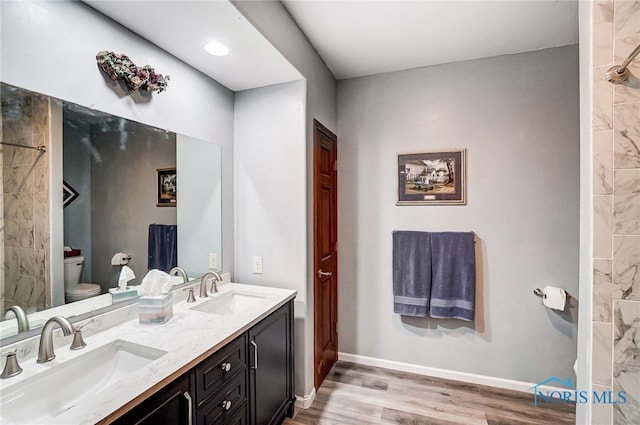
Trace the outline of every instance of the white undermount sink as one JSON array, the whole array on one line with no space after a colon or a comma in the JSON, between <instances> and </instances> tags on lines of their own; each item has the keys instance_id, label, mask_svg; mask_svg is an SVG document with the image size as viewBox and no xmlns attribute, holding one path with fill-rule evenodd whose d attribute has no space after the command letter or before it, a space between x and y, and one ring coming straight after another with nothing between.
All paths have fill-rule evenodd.
<instances>
[{"instance_id":1,"label":"white undermount sink","mask_svg":"<svg viewBox=\"0 0 640 425\"><path fill-rule=\"evenodd\" d=\"M35 424L55 417L82 403L84 399L95 399L99 392L127 376L138 371L142 367L164 355L166 351L122 340L117 340L95 349L14 385L3 388L0 398L0 423ZM57 350L67 349L67 347L62 347Z\"/></svg>"},{"instance_id":2,"label":"white undermount sink","mask_svg":"<svg viewBox=\"0 0 640 425\"><path fill-rule=\"evenodd\" d=\"M210 300L191 308L195 310L212 314L229 316L242 311L258 303L264 299L265 295L257 293L235 290L236 289L230 291L218 294L214 294Z\"/></svg>"}]
</instances>

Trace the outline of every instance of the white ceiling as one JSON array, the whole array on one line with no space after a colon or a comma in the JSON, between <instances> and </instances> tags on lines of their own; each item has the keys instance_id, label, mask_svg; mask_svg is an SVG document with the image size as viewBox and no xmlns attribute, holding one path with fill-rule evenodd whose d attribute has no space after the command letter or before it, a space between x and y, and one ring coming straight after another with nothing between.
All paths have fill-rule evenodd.
<instances>
[{"instance_id":1,"label":"white ceiling","mask_svg":"<svg viewBox=\"0 0 640 425\"><path fill-rule=\"evenodd\" d=\"M452 62L542 49L578 43L578 11L577 0L428 1L284 0L284 5L322 57L337 79L342 79ZM89 5L229 88L236 91L299 79L301 75L242 15L228 0L165 0L161 1L101 0L83 0ZM210 56L202 49L205 42L222 39L232 46L234 54L222 58Z\"/></svg>"},{"instance_id":2,"label":"white ceiling","mask_svg":"<svg viewBox=\"0 0 640 425\"><path fill-rule=\"evenodd\" d=\"M285 6L337 78L342 79L452 62L530 51L578 43L578 0L546 0L526 1L514 0L492 1L402 1L398 0L376 1L354 1L283 0Z\"/></svg>"},{"instance_id":3,"label":"white ceiling","mask_svg":"<svg viewBox=\"0 0 640 425\"><path fill-rule=\"evenodd\" d=\"M301 74L244 18L230 2L218 0L180 1L82 0L87 4L121 24L234 91L242 90L295 80L302 78ZM233 48L233 54L223 57L215 57L208 54L203 50L203 45L210 41L224 41Z\"/></svg>"}]
</instances>

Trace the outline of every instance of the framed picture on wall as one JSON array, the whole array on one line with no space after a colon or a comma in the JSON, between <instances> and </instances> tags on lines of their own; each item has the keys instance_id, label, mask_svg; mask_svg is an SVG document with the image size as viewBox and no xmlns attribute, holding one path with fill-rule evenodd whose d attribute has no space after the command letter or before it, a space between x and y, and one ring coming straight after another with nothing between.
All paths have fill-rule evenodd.
<instances>
[{"instance_id":1,"label":"framed picture on wall","mask_svg":"<svg viewBox=\"0 0 640 425\"><path fill-rule=\"evenodd\" d=\"M157 207L175 207L177 203L177 198L176 194L177 186L177 179L176 168L163 168L159 169L156 169L157 199Z\"/></svg>"},{"instance_id":2,"label":"framed picture on wall","mask_svg":"<svg viewBox=\"0 0 640 425\"><path fill-rule=\"evenodd\" d=\"M429 151L420 153L398 154L398 200L396 205L466 205L465 149L463 149L443 151Z\"/></svg>"},{"instance_id":3,"label":"framed picture on wall","mask_svg":"<svg viewBox=\"0 0 640 425\"><path fill-rule=\"evenodd\" d=\"M63 179L63 208L65 208L79 196L79 193L69 184L65 181Z\"/></svg>"}]
</instances>

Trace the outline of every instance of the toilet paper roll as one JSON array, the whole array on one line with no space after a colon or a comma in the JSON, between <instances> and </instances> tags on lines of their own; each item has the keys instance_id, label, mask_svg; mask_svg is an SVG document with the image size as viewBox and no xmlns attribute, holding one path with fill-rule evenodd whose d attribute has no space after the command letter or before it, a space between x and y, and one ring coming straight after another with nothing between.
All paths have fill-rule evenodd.
<instances>
[{"instance_id":1,"label":"toilet paper roll","mask_svg":"<svg viewBox=\"0 0 640 425\"><path fill-rule=\"evenodd\" d=\"M546 307L557 310L564 310L566 302L566 293L564 289L552 286L545 286L543 289L543 302Z\"/></svg>"}]
</instances>

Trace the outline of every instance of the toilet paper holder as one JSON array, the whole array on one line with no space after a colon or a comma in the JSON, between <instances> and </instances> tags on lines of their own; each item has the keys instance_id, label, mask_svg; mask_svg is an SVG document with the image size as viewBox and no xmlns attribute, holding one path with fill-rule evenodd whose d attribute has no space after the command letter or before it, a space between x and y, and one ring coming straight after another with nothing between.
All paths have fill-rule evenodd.
<instances>
[{"instance_id":1,"label":"toilet paper holder","mask_svg":"<svg viewBox=\"0 0 640 425\"><path fill-rule=\"evenodd\" d=\"M126 265L132 259L131 255L125 253L119 252L114 255L111 260L111 264L115 266L122 265Z\"/></svg>"},{"instance_id":2,"label":"toilet paper holder","mask_svg":"<svg viewBox=\"0 0 640 425\"><path fill-rule=\"evenodd\" d=\"M535 288L533 291L534 295L544 298L545 296L543 292L540 288ZM565 290L563 288L563 290L565 293L567 299L571 297L569 293Z\"/></svg>"}]
</instances>

